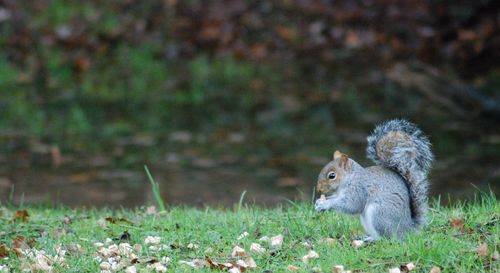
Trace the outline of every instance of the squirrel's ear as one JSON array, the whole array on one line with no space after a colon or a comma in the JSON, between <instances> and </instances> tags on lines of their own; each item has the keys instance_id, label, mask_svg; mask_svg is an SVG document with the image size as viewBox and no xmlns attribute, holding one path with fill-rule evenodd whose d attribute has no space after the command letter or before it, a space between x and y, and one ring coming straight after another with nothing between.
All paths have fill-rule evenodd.
<instances>
[{"instance_id":1,"label":"squirrel's ear","mask_svg":"<svg viewBox=\"0 0 500 273\"><path fill-rule=\"evenodd\" d=\"M345 154L341 154L340 159L340 164L339 164L341 168L347 171L349 171L351 166L350 165L349 159L347 155Z\"/></svg>"},{"instance_id":2,"label":"squirrel's ear","mask_svg":"<svg viewBox=\"0 0 500 273\"><path fill-rule=\"evenodd\" d=\"M342 155L342 153L340 151L336 150L333 155L333 160L335 160L341 157Z\"/></svg>"}]
</instances>

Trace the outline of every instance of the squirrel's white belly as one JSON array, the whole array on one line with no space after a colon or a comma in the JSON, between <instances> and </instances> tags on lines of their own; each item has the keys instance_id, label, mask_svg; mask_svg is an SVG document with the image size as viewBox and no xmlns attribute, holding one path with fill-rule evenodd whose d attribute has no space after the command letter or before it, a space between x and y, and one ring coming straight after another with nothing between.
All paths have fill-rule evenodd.
<instances>
[{"instance_id":1,"label":"squirrel's white belly","mask_svg":"<svg viewBox=\"0 0 500 273\"><path fill-rule=\"evenodd\" d=\"M375 209L376 209L374 204L370 204L365 207L363 212L360 216L361 220L361 222L365 230L372 239L378 239L379 235L376 231L373 225L373 217Z\"/></svg>"}]
</instances>

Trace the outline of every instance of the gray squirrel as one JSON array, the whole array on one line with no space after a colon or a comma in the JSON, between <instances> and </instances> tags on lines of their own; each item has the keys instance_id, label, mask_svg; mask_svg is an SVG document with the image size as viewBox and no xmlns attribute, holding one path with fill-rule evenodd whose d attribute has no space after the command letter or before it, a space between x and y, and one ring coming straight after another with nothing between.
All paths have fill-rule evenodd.
<instances>
[{"instance_id":1,"label":"gray squirrel","mask_svg":"<svg viewBox=\"0 0 500 273\"><path fill-rule=\"evenodd\" d=\"M433 161L433 155L430 149L431 145L427 137L414 124L402 119L395 119L383 123L377 126L368 138L367 155L376 165L364 168L345 154L335 150L332 161L326 164L318 175L317 190L322 194L315 204L316 211L333 210L348 214L360 215L361 222L368 235L367 240L375 240L382 237L389 238L396 236L401 239L405 237L408 232L421 229L426 223L428 181L427 176Z\"/></svg>"}]
</instances>

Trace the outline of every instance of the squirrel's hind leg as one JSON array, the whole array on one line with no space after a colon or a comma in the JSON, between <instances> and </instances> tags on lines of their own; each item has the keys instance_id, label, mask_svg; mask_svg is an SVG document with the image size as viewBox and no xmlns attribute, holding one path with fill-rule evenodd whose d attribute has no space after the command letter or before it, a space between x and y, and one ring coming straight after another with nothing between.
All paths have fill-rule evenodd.
<instances>
[{"instance_id":1,"label":"squirrel's hind leg","mask_svg":"<svg viewBox=\"0 0 500 273\"><path fill-rule=\"evenodd\" d=\"M375 204L368 204L365 208L363 212L360 217L362 225L364 228L368 236L363 240L366 241L371 241L376 240L380 237L379 233L376 229L374 223L374 214L376 210L377 209Z\"/></svg>"},{"instance_id":2,"label":"squirrel's hind leg","mask_svg":"<svg viewBox=\"0 0 500 273\"><path fill-rule=\"evenodd\" d=\"M399 238L403 238L407 232L411 230L412 226L411 222L411 218L407 214L403 213L400 208L382 208L374 204L368 205L363 214L366 218L362 220L368 224L366 226L363 224L367 233L373 237L372 233L376 234L381 237L390 238L396 236Z\"/></svg>"}]
</instances>

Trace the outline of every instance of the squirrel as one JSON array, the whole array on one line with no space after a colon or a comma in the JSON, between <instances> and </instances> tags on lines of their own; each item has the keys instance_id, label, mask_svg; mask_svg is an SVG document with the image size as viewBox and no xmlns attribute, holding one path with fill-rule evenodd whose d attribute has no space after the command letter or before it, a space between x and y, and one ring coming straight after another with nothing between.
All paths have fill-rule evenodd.
<instances>
[{"instance_id":1,"label":"squirrel","mask_svg":"<svg viewBox=\"0 0 500 273\"><path fill-rule=\"evenodd\" d=\"M419 231L426 223L428 181L427 176L433 161L430 141L416 125L404 119L394 119L378 125L367 139L367 157L377 165L364 168L345 154L337 151L333 154L333 160L324 166L318 176L317 187L318 192L322 194L315 204L315 211L333 210L348 214L360 215L362 225L368 236L364 239L368 241L395 237L402 239L411 231Z\"/></svg>"}]
</instances>

